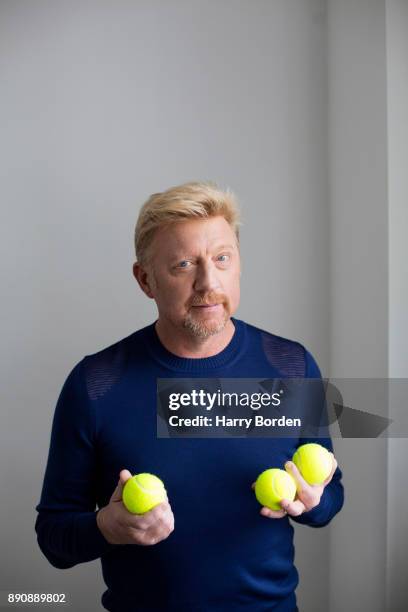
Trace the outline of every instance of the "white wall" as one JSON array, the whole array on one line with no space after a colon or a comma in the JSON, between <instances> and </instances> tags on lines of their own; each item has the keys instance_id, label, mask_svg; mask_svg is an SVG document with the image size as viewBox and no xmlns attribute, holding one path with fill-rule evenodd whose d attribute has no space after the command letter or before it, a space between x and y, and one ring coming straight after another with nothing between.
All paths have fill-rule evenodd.
<instances>
[{"instance_id":1,"label":"white wall","mask_svg":"<svg viewBox=\"0 0 408 612\"><path fill-rule=\"evenodd\" d=\"M331 287L330 314L330 373L331 377L388 377L388 218L387 193L386 71L385 0L329 0L328 8L330 199L330 265ZM345 502L342 511L332 525L330 544L330 612L385 612L387 453L387 440L336 439L335 449L344 474Z\"/></svg>"},{"instance_id":2,"label":"white wall","mask_svg":"<svg viewBox=\"0 0 408 612\"><path fill-rule=\"evenodd\" d=\"M408 378L408 252L407 241L408 219L408 62L408 2L404 0L386 0L387 48L388 155L389 242L389 374L391 378ZM387 531L387 610L394 612L406 612L408 604L407 559L408 531L408 517L406 510L408 505L407 478L408 449L406 439L391 439L388 444ZM395 404L391 386L390 403L390 417L398 421L404 408L403 403Z\"/></svg>"},{"instance_id":3,"label":"white wall","mask_svg":"<svg viewBox=\"0 0 408 612\"><path fill-rule=\"evenodd\" d=\"M271 331L301 340L311 349L325 372L328 365L328 318L327 99L325 2L321 0L250 0L100 1L4 0L0 6L1 139L0 187L6 212L1 240L3 273L2 378L4 415L8 423L0 435L1 491L7 491L0 508L3 547L10 552L0 588L45 589L70 593L76 609L94 609L104 588L98 563L87 564L62 572L50 567L37 548L34 531L34 507L39 499L55 402L68 371L84 354L92 353L154 320L153 304L142 295L131 275L133 259L132 233L139 208L149 194L190 179L214 179L235 189L242 202L243 300L238 316ZM328 530L296 528L297 562L302 582L298 592L302 612L328 609ZM311 546L316 552L312 567L308 558Z\"/></svg>"},{"instance_id":4,"label":"white wall","mask_svg":"<svg viewBox=\"0 0 408 612\"><path fill-rule=\"evenodd\" d=\"M35 544L34 509L40 492L55 401L69 369L76 361L151 321L156 314L151 302L142 296L131 275L133 256L132 234L139 206L150 193L190 179L213 179L233 188L241 199L244 224L242 230L243 278L242 301L238 316L261 327L306 343L327 376L363 377L406 376L408 291L406 270L407 184L407 3L402 0L257 0L98 1L4 0L0 6L0 78L4 85L1 98L0 187L5 213L2 225L2 410L9 426L0 432L1 491L7 491L0 508L1 537L4 548L12 553L1 568L2 588L43 589L70 593L76 609L94 609L104 588L99 563L84 564L63 572L50 567ZM405 571L407 521L400 504L407 506L399 483L405 478L405 441L367 440L335 440L336 454L344 474L346 504L331 526L318 530L296 525L295 541L301 582L297 593L301 612L399 612L407 607Z\"/></svg>"}]
</instances>

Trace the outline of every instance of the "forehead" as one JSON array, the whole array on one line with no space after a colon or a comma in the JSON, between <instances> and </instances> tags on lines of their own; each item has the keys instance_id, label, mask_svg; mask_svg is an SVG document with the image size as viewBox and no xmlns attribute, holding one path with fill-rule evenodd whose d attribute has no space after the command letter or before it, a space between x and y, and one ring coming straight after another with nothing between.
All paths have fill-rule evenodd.
<instances>
[{"instance_id":1,"label":"forehead","mask_svg":"<svg viewBox=\"0 0 408 612\"><path fill-rule=\"evenodd\" d=\"M208 219L187 220L164 227L159 229L155 236L155 253L159 251L168 255L181 253L182 254L188 251L192 251L215 248L222 245L234 248L236 244L236 239L234 231L224 217L220 216L216 216Z\"/></svg>"}]
</instances>

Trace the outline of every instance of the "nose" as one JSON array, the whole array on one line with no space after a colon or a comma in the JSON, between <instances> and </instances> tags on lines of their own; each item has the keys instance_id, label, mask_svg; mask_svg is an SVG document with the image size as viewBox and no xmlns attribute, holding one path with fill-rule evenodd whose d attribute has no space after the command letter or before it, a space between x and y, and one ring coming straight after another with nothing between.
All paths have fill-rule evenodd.
<instances>
[{"instance_id":1,"label":"nose","mask_svg":"<svg viewBox=\"0 0 408 612\"><path fill-rule=\"evenodd\" d=\"M214 291L220 288L220 284L218 276L216 267L212 261L203 260L197 265L197 269L196 276L194 282L194 290L200 293L207 293L211 291Z\"/></svg>"}]
</instances>

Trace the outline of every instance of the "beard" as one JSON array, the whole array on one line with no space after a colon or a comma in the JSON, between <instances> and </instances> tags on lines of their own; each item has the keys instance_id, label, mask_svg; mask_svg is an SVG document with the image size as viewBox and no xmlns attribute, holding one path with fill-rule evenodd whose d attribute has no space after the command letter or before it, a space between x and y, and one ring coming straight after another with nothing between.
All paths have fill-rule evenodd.
<instances>
[{"instance_id":1,"label":"beard","mask_svg":"<svg viewBox=\"0 0 408 612\"><path fill-rule=\"evenodd\" d=\"M228 313L224 310L222 318L205 320L201 321L196 319L191 313L188 314L183 323L183 327L189 331L194 337L205 339L222 331L230 318Z\"/></svg>"},{"instance_id":2,"label":"beard","mask_svg":"<svg viewBox=\"0 0 408 612\"><path fill-rule=\"evenodd\" d=\"M189 311L183 322L183 327L190 332L191 335L197 338L204 339L217 334L221 332L225 327L230 318L229 306L228 301L226 296L222 294L211 293L204 298L197 297L191 302ZM217 315L211 318L201 318L201 315L196 316L196 312L193 307L195 306L215 304L215 303L224 305L222 315Z\"/></svg>"}]
</instances>

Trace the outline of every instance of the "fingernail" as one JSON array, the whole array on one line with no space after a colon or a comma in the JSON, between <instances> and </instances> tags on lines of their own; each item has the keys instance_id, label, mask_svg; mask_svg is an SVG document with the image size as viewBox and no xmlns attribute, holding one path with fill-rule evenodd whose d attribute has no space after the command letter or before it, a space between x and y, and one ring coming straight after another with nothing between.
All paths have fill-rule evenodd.
<instances>
[{"instance_id":1,"label":"fingernail","mask_svg":"<svg viewBox=\"0 0 408 612\"><path fill-rule=\"evenodd\" d=\"M287 462L285 465L285 467L289 468L290 469L292 468L292 464L291 462Z\"/></svg>"}]
</instances>

